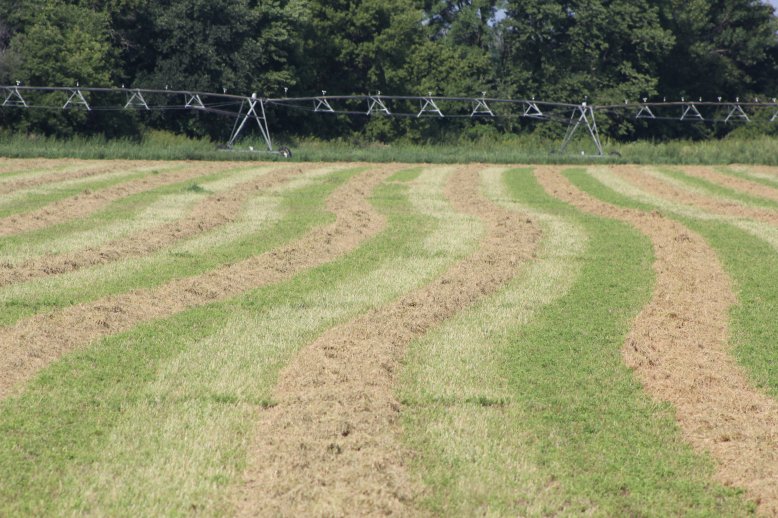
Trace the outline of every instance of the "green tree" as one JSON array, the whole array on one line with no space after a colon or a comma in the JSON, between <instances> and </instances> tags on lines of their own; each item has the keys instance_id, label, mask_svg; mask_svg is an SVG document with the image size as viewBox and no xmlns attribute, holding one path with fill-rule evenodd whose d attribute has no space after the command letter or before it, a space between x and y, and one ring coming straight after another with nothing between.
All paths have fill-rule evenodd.
<instances>
[{"instance_id":1,"label":"green tree","mask_svg":"<svg viewBox=\"0 0 778 518\"><path fill-rule=\"evenodd\" d=\"M778 26L772 7L758 0L666 0L661 7L662 23L675 35L675 45L660 69L660 86L663 94L674 97L691 96L712 100L719 96L727 99L754 94L773 93L777 85L778 71L775 60L778 55Z\"/></svg>"}]
</instances>

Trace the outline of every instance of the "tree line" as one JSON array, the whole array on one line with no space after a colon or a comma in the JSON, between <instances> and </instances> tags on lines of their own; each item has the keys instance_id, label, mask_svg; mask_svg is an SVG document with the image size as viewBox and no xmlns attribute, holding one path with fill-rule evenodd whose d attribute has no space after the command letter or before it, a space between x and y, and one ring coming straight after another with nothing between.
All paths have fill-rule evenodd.
<instances>
[{"instance_id":1,"label":"tree line","mask_svg":"<svg viewBox=\"0 0 778 518\"><path fill-rule=\"evenodd\" d=\"M339 94L360 94L379 91L400 95L424 94L505 97L606 103L650 97L761 98L778 96L778 22L771 6L757 0L346 0L0 0L0 83L18 81L31 85L74 85L190 89L270 96L318 94L322 89ZM223 138L225 122L203 117L117 113L92 114L2 110L0 123L24 131L68 136L75 132L138 136L147 126ZM464 122L443 123L342 117L326 120L286 113L273 119L274 129L293 134L327 136L358 134L385 141L400 137L434 140L464 130L477 134L480 126ZM627 121L603 121L606 133L626 139L649 134L660 137L689 136L689 127L651 127ZM490 125L488 131L544 130L525 121L506 119Z\"/></svg>"}]
</instances>

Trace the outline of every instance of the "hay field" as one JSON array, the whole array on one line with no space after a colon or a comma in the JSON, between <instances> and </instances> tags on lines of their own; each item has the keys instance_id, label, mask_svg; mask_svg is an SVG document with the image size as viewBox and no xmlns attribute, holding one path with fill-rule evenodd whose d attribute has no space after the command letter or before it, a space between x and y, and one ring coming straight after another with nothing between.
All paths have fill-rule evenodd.
<instances>
[{"instance_id":1,"label":"hay field","mask_svg":"<svg viewBox=\"0 0 778 518\"><path fill-rule=\"evenodd\" d=\"M396 514L401 516L692 515L715 516L778 515L778 178L778 167L421 165L349 163L158 162L0 159L0 516L351 516Z\"/></svg>"}]
</instances>

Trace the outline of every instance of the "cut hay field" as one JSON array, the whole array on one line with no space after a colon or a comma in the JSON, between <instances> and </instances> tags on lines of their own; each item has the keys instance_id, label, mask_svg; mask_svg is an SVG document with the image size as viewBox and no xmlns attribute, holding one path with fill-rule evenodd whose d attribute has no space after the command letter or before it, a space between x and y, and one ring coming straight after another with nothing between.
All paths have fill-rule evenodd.
<instances>
[{"instance_id":1,"label":"cut hay field","mask_svg":"<svg viewBox=\"0 0 778 518\"><path fill-rule=\"evenodd\" d=\"M778 516L778 168L759 166L552 166L132 161L0 159L0 516L428 516L669 516Z\"/></svg>"}]
</instances>

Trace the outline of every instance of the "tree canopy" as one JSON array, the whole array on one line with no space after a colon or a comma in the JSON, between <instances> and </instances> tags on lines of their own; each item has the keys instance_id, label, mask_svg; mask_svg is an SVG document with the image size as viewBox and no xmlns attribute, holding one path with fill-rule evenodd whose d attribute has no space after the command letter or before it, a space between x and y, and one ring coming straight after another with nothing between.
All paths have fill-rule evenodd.
<instances>
[{"instance_id":1,"label":"tree canopy","mask_svg":"<svg viewBox=\"0 0 778 518\"><path fill-rule=\"evenodd\" d=\"M67 0L0 0L0 82L20 81L33 85L129 86L182 88L277 96L287 89L290 95L311 95L323 90L343 94L376 92L417 95L428 92L442 95L528 97L575 102L588 98L599 103L646 97L774 97L778 88L778 22L771 6L759 0L401 0ZM278 122L283 130L300 133L366 132L377 138L392 138L403 134L432 139L445 129L430 123L420 129L398 121L370 120L304 121L293 115ZM61 134L77 131L106 132L105 127L76 113L43 116L2 114L4 122L32 131ZM174 127L192 134L213 134L219 130L203 121L123 116L112 120L117 133L124 124L137 133L140 124ZM633 136L636 128L615 124L605 126L613 136ZM514 131L521 126L505 124L502 130Z\"/></svg>"}]
</instances>

